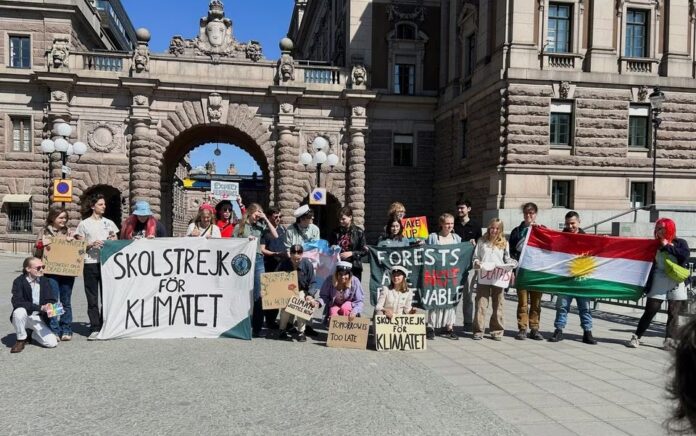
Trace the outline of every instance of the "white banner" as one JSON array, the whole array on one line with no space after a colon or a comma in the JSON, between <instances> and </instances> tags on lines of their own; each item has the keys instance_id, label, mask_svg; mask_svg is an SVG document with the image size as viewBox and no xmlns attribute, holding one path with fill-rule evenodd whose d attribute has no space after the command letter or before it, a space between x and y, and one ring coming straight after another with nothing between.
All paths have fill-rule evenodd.
<instances>
[{"instance_id":1,"label":"white banner","mask_svg":"<svg viewBox=\"0 0 696 436\"><path fill-rule=\"evenodd\" d=\"M246 239L160 238L128 241L106 241L101 253L101 268L103 287L103 308L104 322L97 339L132 338L203 338L234 337L251 340L251 314L256 242Z\"/></svg>"},{"instance_id":2,"label":"white banner","mask_svg":"<svg viewBox=\"0 0 696 436\"><path fill-rule=\"evenodd\" d=\"M483 262L479 271L478 284L490 285L503 288L509 287L512 278L514 266L512 265L503 265L497 266L491 263Z\"/></svg>"},{"instance_id":3,"label":"white banner","mask_svg":"<svg viewBox=\"0 0 696 436\"><path fill-rule=\"evenodd\" d=\"M211 183L211 191L213 195L216 199L222 199L235 200L239 195L239 183L235 182L225 182L212 180Z\"/></svg>"}]
</instances>

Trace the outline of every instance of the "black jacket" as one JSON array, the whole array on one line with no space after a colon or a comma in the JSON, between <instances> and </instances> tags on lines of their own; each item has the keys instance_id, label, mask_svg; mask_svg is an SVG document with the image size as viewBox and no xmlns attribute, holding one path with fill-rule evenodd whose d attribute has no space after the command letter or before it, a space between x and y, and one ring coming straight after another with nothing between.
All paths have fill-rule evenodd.
<instances>
[{"instance_id":1,"label":"black jacket","mask_svg":"<svg viewBox=\"0 0 696 436\"><path fill-rule=\"evenodd\" d=\"M525 222L523 220L519 225L512 230L509 238L510 254L514 259L519 260L521 252L517 250L517 246L519 242L523 239L524 230L526 230L528 226L525 226Z\"/></svg>"},{"instance_id":2,"label":"black jacket","mask_svg":"<svg viewBox=\"0 0 696 436\"><path fill-rule=\"evenodd\" d=\"M363 269L362 262L362 257L367 255L367 245L363 230L356 226L352 225L348 228L339 227L330 233L328 241L330 245L339 245L342 252L350 251L355 252L353 256L345 260L352 263L353 268L361 270ZM341 239L345 234L349 234L349 240L347 244L340 245Z\"/></svg>"},{"instance_id":3,"label":"black jacket","mask_svg":"<svg viewBox=\"0 0 696 436\"><path fill-rule=\"evenodd\" d=\"M676 238L672 241L672 245L661 246L658 251L663 251L675 257L678 265L688 269L689 255L690 257L690 250L686 241L680 238ZM650 291L656 266L654 261L644 290L645 294Z\"/></svg>"},{"instance_id":4,"label":"black jacket","mask_svg":"<svg viewBox=\"0 0 696 436\"><path fill-rule=\"evenodd\" d=\"M460 236L463 242L467 242L473 239L476 243L482 236L482 230L480 225L474 221L470 219L466 224L462 224L460 219L456 219L454 226L454 232Z\"/></svg>"},{"instance_id":5,"label":"black jacket","mask_svg":"<svg viewBox=\"0 0 696 436\"><path fill-rule=\"evenodd\" d=\"M13 311L21 307L25 309L30 316L35 311L39 312L42 320L47 323L48 319L45 313L40 311L40 307L48 303L57 303L47 277L39 277L40 293L39 305L33 304L32 291L31 287L24 273L14 280L11 291L12 295L11 300Z\"/></svg>"}]
</instances>

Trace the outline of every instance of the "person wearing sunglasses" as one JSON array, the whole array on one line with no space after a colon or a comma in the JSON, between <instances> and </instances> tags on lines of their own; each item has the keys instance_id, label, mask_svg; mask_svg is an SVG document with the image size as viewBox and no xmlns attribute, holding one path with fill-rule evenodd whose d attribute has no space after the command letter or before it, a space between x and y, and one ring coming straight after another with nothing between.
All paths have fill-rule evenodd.
<instances>
[{"instance_id":1,"label":"person wearing sunglasses","mask_svg":"<svg viewBox=\"0 0 696 436\"><path fill-rule=\"evenodd\" d=\"M58 338L48 326L49 320L47 316L49 305L57 302L48 279L44 275L44 266L42 260L32 256L25 259L23 263L23 274L15 279L12 286L11 297L12 310L11 320L16 332L16 341L11 349L10 353L20 353L25 347L26 343L30 340L27 333L27 329L32 330L32 338L42 346L48 348L55 348L58 343Z\"/></svg>"},{"instance_id":2,"label":"person wearing sunglasses","mask_svg":"<svg viewBox=\"0 0 696 436\"><path fill-rule=\"evenodd\" d=\"M234 232L235 227L239 221L232 204L230 200L225 199L215 204L216 225L220 230L221 238L231 238ZM237 197L237 203L240 209L242 215L246 212L246 208L242 202L241 197Z\"/></svg>"}]
</instances>

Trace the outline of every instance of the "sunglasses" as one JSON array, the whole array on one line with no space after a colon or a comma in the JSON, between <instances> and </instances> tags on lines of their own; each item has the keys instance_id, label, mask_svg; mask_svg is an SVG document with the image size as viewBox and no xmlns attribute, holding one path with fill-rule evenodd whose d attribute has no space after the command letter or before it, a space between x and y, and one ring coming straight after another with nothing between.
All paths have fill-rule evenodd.
<instances>
[{"instance_id":1,"label":"sunglasses","mask_svg":"<svg viewBox=\"0 0 696 436\"><path fill-rule=\"evenodd\" d=\"M40 271L46 268L45 267L44 265L40 265L42 266L31 267L31 269L36 269L34 270Z\"/></svg>"},{"instance_id":2,"label":"sunglasses","mask_svg":"<svg viewBox=\"0 0 696 436\"><path fill-rule=\"evenodd\" d=\"M230 212L233 210L229 208L224 208L220 210L223 212Z\"/></svg>"}]
</instances>

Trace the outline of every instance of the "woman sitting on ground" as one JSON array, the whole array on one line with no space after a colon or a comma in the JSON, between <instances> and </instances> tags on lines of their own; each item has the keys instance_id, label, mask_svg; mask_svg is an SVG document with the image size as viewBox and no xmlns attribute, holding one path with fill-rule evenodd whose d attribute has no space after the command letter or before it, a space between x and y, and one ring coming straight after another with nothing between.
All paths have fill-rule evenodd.
<instances>
[{"instance_id":1,"label":"woman sitting on ground","mask_svg":"<svg viewBox=\"0 0 696 436\"><path fill-rule=\"evenodd\" d=\"M343 261L339 261L333 276L333 280L327 278L324 282L321 288L318 301L319 307L328 307L327 317L330 318L335 315L348 316L350 320L361 314L363 307L364 294L363 289L358 278L352 275L351 271L353 266L350 262Z\"/></svg>"},{"instance_id":2,"label":"woman sitting on ground","mask_svg":"<svg viewBox=\"0 0 696 436\"><path fill-rule=\"evenodd\" d=\"M383 286L380 292L377 304L375 307L375 313L385 315L390 319L395 315L410 314L415 313L415 309L412 307L413 293L408 287L408 284L406 279L408 272L403 266L396 265L391 268L391 282L389 286Z\"/></svg>"}]
</instances>

